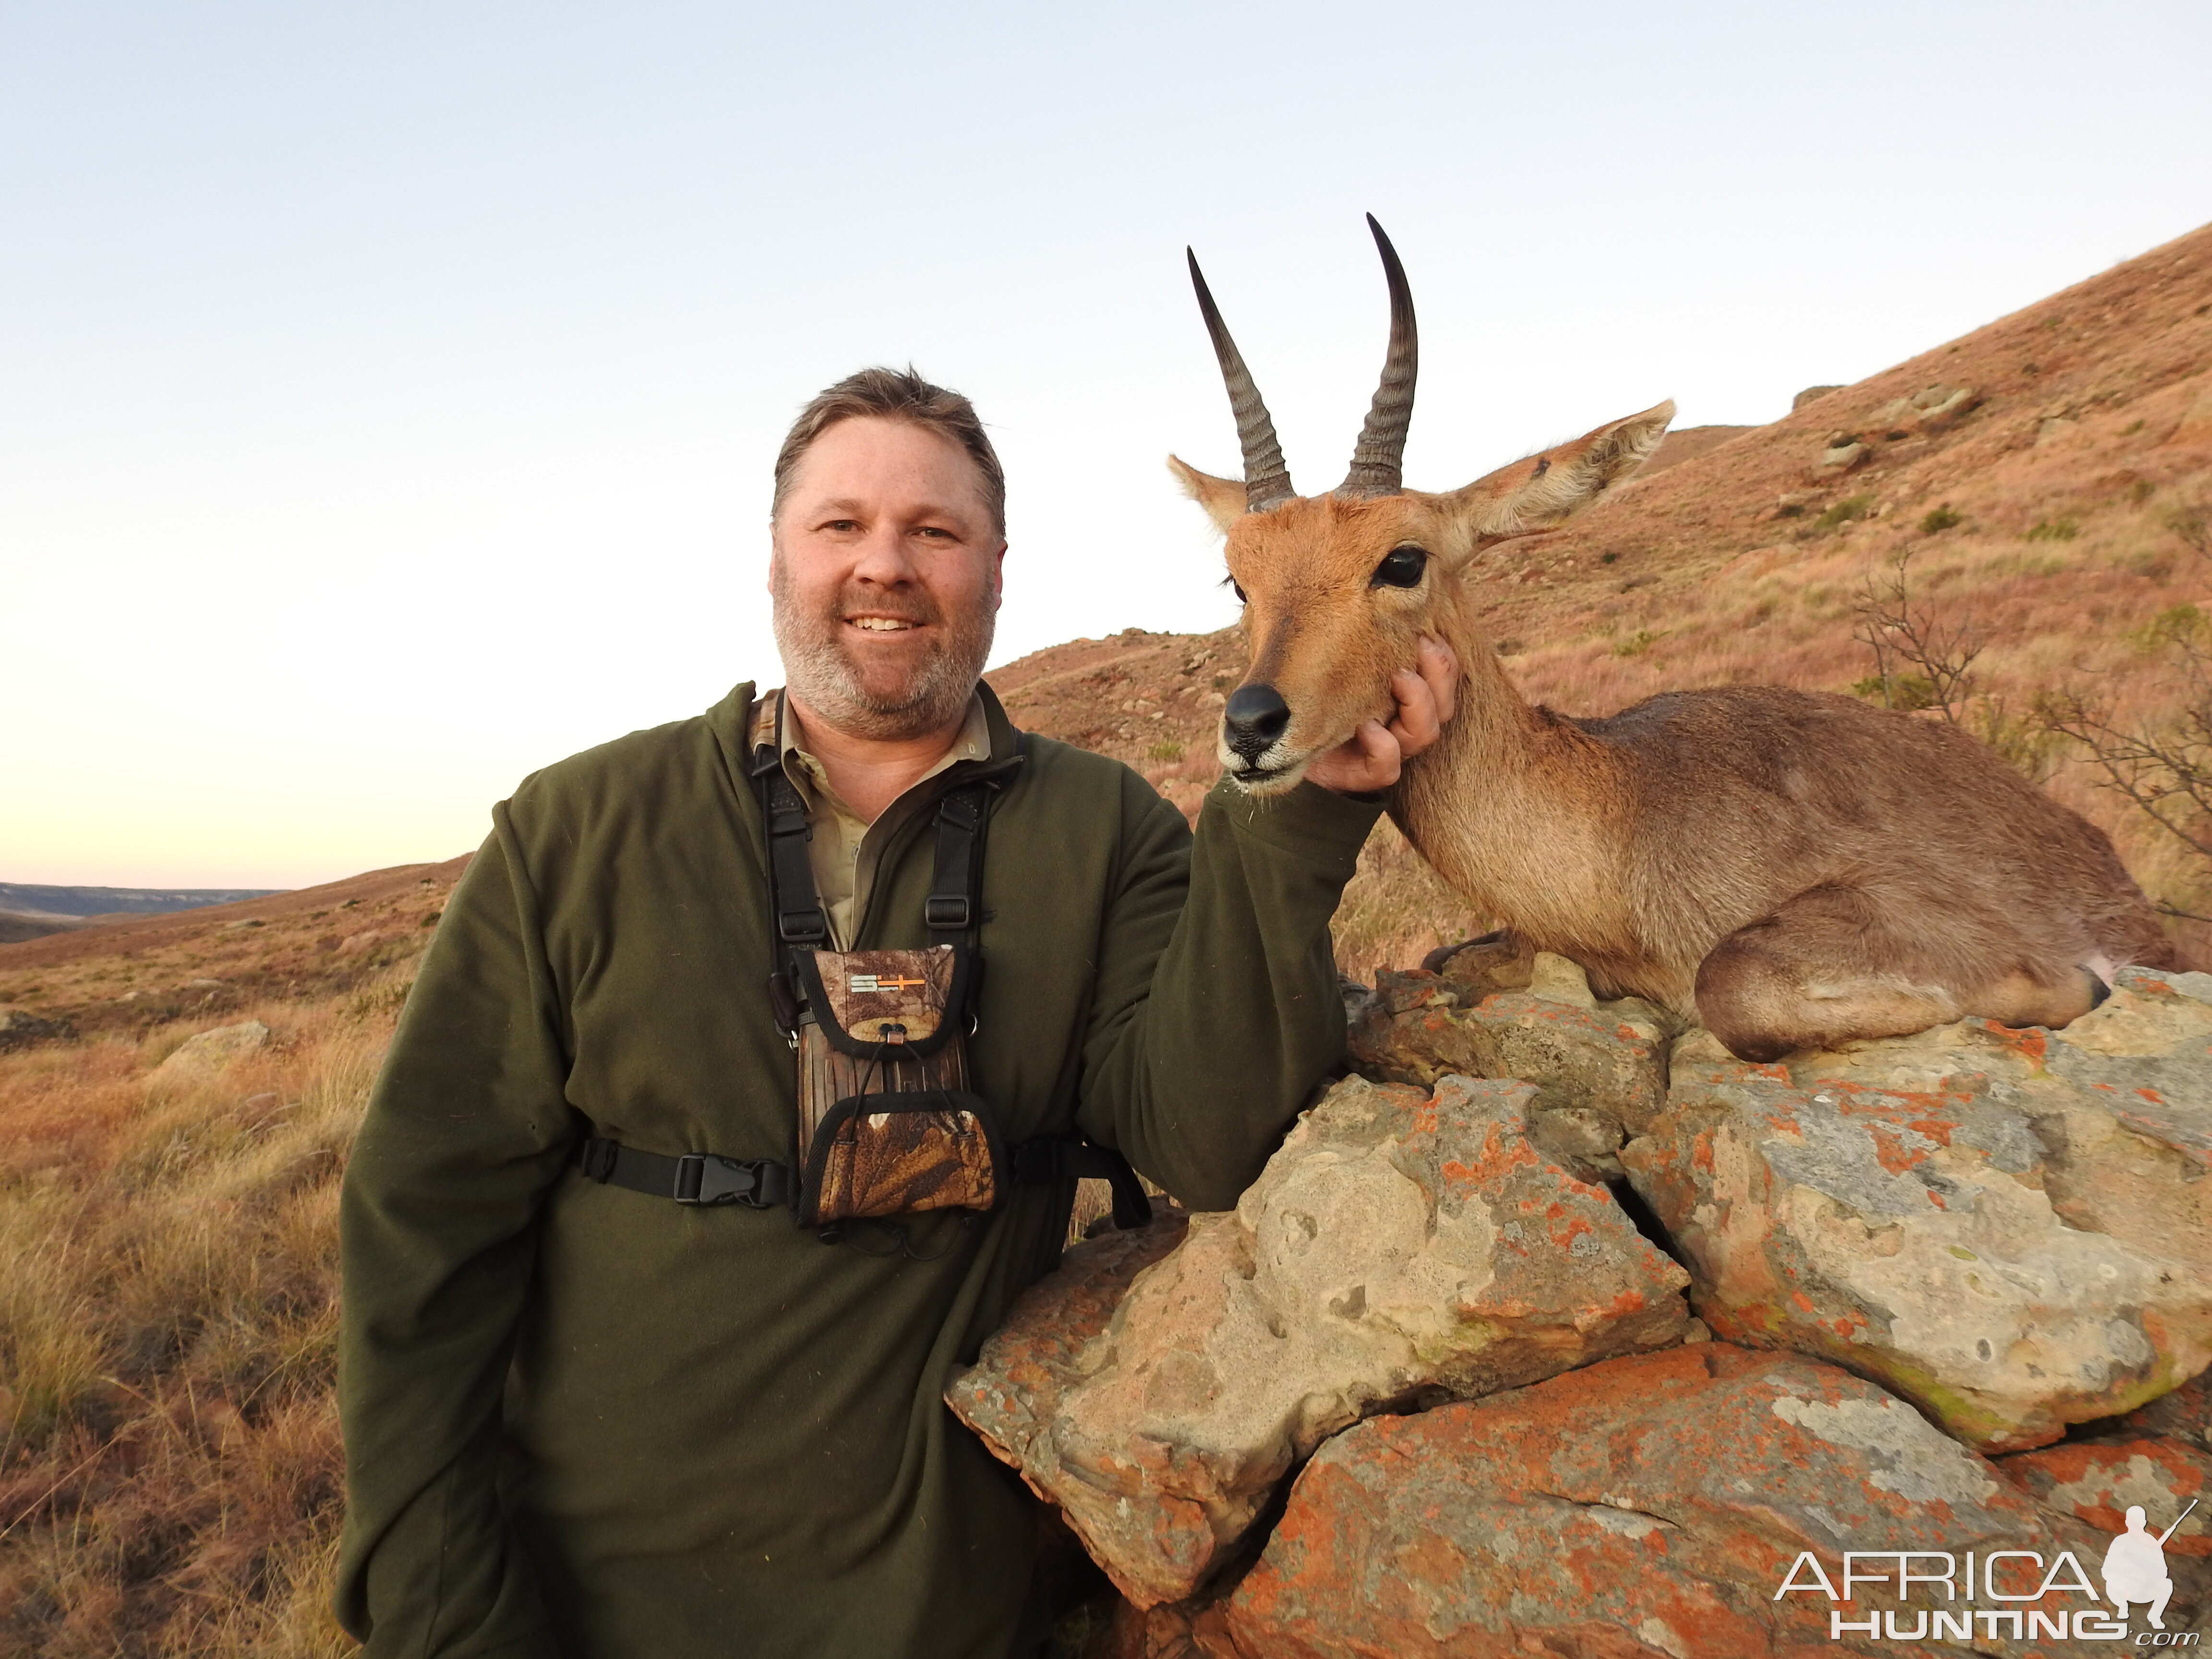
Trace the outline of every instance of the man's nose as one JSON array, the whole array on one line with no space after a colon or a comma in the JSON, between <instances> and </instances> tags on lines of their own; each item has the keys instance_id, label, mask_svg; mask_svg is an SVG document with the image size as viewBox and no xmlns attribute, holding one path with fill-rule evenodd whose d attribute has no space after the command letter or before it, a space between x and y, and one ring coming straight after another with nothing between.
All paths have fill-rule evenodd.
<instances>
[{"instance_id":1,"label":"man's nose","mask_svg":"<svg viewBox=\"0 0 2212 1659\"><path fill-rule=\"evenodd\" d=\"M854 570L854 577L887 586L895 586L915 580L917 573L905 535L895 526L872 526L862 544Z\"/></svg>"}]
</instances>

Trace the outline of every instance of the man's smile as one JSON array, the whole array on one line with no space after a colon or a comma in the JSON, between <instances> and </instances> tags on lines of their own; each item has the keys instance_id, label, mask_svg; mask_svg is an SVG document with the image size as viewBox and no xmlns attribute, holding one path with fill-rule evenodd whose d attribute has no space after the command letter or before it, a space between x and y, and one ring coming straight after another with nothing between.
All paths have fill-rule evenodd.
<instances>
[{"instance_id":1,"label":"man's smile","mask_svg":"<svg viewBox=\"0 0 2212 1659\"><path fill-rule=\"evenodd\" d=\"M924 623L915 619L874 615L848 617L844 620L851 626L867 631L884 633L911 630L922 627Z\"/></svg>"}]
</instances>

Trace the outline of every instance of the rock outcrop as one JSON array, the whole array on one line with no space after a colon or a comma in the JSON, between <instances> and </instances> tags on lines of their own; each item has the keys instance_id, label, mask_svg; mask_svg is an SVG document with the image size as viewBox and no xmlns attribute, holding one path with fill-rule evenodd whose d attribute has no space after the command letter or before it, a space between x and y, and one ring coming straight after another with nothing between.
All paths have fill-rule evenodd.
<instances>
[{"instance_id":1,"label":"rock outcrop","mask_svg":"<svg viewBox=\"0 0 2212 1659\"><path fill-rule=\"evenodd\" d=\"M1529 963L1479 946L1449 954L1439 952L1440 969L1383 974L1350 1030L1348 1045L1354 1064L1369 1077L1431 1088L1446 1075L1524 1079L1535 1086L1532 1122L1538 1146L1583 1180L1618 1179L1623 1173L1618 1153L1626 1139L1643 1133L1664 1103L1667 1088L1667 1044L1671 1022L1661 1010L1636 998L1598 1002L1579 966L1563 957L1540 952Z\"/></svg>"},{"instance_id":2,"label":"rock outcrop","mask_svg":"<svg viewBox=\"0 0 2212 1659\"><path fill-rule=\"evenodd\" d=\"M1350 1079L1304 1115L1235 1212L1193 1217L1178 1247L1145 1265L1152 1243L1112 1239L1072 1252L1063 1272L1034 1287L946 1396L953 1409L1066 1517L1128 1600L1143 1607L1188 1596L1224 1559L1297 1460L1364 1415L1510 1389L1609 1356L1679 1342L1687 1325L1681 1269L1644 1239L1603 1189L1580 1182L1540 1153L1529 1137L1533 1085L1447 1078L1433 1092ZM1125 1285L1109 1321L1104 1304Z\"/></svg>"},{"instance_id":3,"label":"rock outcrop","mask_svg":"<svg viewBox=\"0 0 2212 1659\"><path fill-rule=\"evenodd\" d=\"M2212 1362L2212 978L2126 969L2106 1004L2062 1032L2012 1030L1982 1020L1762 1067L1738 1063L1699 1031L1676 1045L1668 1106L1620 1155L1635 1185L1692 1265L1695 1310L1725 1340L1821 1355L1884 1384L1969 1443L1986 1450L2021 1449L2056 1441L2069 1425L2126 1413L2168 1391Z\"/></svg>"},{"instance_id":4,"label":"rock outcrop","mask_svg":"<svg viewBox=\"0 0 2212 1659\"><path fill-rule=\"evenodd\" d=\"M1985 1460L1943 1436L1911 1407L1835 1366L1711 1343L1605 1363L1488 1400L1364 1423L1328 1443L1304 1469L1261 1559L1226 1602L1225 1626L1242 1654L1276 1659L1415 1659L1528 1654L1648 1659L1743 1659L1809 1651L1897 1652L1897 1643L1831 1625L1897 1616L1899 1634L1927 1633L1930 1611L1965 1611L1925 1577L1898 1601L1897 1561L1861 1559L1852 1601L1830 1600L1820 1582L1840 1590L1842 1552L1924 1551L1949 1555L1955 1583L1965 1552L2030 1550L2051 1565L2067 1550L2094 1576L2103 1540L2040 1506ZM2055 1590L2039 1601L1980 1601L1982 1607L2073 1610L2098 1604Z\"/></svg>"},{"instance_id":5,"label":"rock outcrop","mask_svg":"<svg viewBox=\"0 0 2212 1659\"><path fill-rule=\"evenodd\" d=\"M67 1028L64 1022L35 1015L20 1007L9 1005L0 1005L0 1051L41 1040L65 1035Z\"/></svg>"}]
</instances>

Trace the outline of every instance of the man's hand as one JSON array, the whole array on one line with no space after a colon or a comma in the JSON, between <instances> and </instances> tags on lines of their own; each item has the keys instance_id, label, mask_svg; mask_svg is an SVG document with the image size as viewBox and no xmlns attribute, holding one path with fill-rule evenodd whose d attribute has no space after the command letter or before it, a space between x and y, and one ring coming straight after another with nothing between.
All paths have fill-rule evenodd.
<instances>
[{"instance_id":1,"label":"man's hand","mask_svg":"<svg viewBox=\"0 0 2212 1659\"><path fill-rule=\"evenodd\" d=\"M1455 711L1459 667L1452 649L1436 639L1425 637L1419 644L1415 669L1396 671L1390 682L1396 709L1387 728L1378 719L1364 721L1344 744L1310 762L1304 775L1322 788L1346 794L1369 793L1397 783L1404 761L1431 746Z\"/></svg>"}]
</instances>

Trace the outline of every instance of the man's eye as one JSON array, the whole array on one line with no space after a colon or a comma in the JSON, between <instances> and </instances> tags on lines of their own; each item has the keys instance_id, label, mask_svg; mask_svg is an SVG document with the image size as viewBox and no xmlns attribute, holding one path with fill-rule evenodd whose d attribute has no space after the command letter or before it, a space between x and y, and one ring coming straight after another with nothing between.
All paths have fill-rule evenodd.
<instances>
[{"instance_id":1,"label":"man's eye","mask_svg":"<svg viewBox=\"0 0 2212 1659\"><path fill-rule=\"evenodd\" d=\"M1370 580L1370 586L1413 587L1422 581L1429 556L1425 550L1407 544L1395 549L1378 563Z\"/></svg>"}]
</instances>

